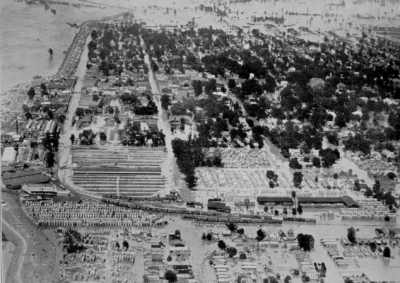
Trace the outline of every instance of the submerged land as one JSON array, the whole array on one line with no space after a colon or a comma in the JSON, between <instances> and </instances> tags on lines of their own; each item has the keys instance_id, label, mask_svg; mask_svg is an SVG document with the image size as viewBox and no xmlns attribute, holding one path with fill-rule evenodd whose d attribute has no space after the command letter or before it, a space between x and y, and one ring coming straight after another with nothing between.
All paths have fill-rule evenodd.
<instances>
[{"instance_id":1,"label":"submerged land","mask_svg":"<svg viewBox=\"0 0 400 283\"><path fill-rule=\"evenodd\" d=\"M38 77L22 87L14 88L3 111L2 136L2 207L3 253L8 258L2 267L4 282L396 282L399 275L399 154L400 50L395 25L400 19L392 1L326 2L295 6L291 1L249 1L138 4L134 7L123 1L108 3L81 1L83 5L120 10L109 16L72 24L77 31L57 72L49 77ZM47 10L56 15L57 7L68 3L27 1L27 5L48 5Z\"/></svg>"}]
</instances>

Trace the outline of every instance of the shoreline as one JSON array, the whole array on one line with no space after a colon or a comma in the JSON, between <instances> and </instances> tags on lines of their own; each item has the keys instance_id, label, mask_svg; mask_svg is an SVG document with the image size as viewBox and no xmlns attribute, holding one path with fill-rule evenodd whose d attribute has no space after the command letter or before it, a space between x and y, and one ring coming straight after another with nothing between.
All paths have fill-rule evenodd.
<instances>
[{"instance_id":1,"label":"shoreline","mask_svg":"<svg viewBox=\"0 0 400 283\"><path fill-rule=\"evenodd\" d=\"M89 35L93 26L100 22L116 19L126 14L125 12L114 15L101 18L97 20L88 20L80 24L79 28L75 34L70 44L60 65L54 74L46 76L35 76L29 81L21 82L5 90L0 92L0 123L2 132L15 132L16 119L23 114L21 105L23 104L26 98L26 93L30 87L40 85L40 83L61 80L67 80L74 79L74 75L79 62L79 59L85 47L86 39Z\"/></svg>"},{"instance_id":2,"label":"shoreline","mask_svg":"<svg viewBox=\"0 0 400 283\"><path fill-rule=\"evenodd\" d=\"M76 68L73 64L76 63L70 58L78 52L79 52L79 57L84 48L84 47L78 45L77 41L82 37L85 31L85 23L83 23L75 34L71 43L68 48L63 60L55 74L44 77L40 76L35 76L29 81L19 83L7 90L1 92L0 97L1 128L3 132L12 130L15 126L15 118L22 114L22 107L18 107L26 100L26 93L30 87L38 85L43 82L48 82L53 80L66 79L70 79ZM64 72L68 75L61 76ZM68 64L69 60L73 61Z\"/></svg>"}]
</instances>

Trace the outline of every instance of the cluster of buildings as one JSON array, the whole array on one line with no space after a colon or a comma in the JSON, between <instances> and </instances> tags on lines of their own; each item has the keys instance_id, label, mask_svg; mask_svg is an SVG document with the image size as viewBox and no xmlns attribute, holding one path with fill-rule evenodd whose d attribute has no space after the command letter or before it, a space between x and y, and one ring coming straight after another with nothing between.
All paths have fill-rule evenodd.
<instances>
[{"instance_id":1,"label":"cluster of buildings","mask_svg":"<svg viewBox=\"0 0 400 283\"><path fill-rule=\"evenodd\" d=\"M145 283L159 282L164 279L165 280L175 282L182 282L193 283L198 282L195 278L192 268L191 259L191 252L190 247L187 246L182 238L179 230L177 230L172 234L170 234L151 240L150 247L145 257L145 272L143 279Z\"/></svg>"},{"instance_id":2,"label":"cluster of buildings","mask_svg":"<svg viewBox=\"0 0 400 283\"><path fill-rule=\"evenodd\" d=\"M33 219L36 224L40 226L57 228L58 227L104 227L110 229L120 227L142 227L149 230L152 226L158 226L160 216L148 214L142 211L130 209L100 202L96 201L80 201L80 202L68 200L64 201L58 201L53 199L41 200L35 200L23 198L23 204L24 208L29 216ZM53 190L47 189L46 194L53 194ZM43 195L43 191L40 191L41 195Z\"/></svg>"}]
</instances>

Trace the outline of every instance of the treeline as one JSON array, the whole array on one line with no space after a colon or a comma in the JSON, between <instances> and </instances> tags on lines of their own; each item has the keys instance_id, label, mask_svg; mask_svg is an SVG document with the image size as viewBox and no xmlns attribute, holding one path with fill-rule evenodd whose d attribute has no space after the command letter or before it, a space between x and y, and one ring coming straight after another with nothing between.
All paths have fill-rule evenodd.
<instances>
[{"instance_id":1,"label":"treeline","mask_svg":"<svg viewBox=\"0 0 400 283\"><path fill-rule=\"evenodd\" d=\"M185 176L185 180L189 188L193 189L196 185L197 178L195 175L195 168L200 166L204 166L213 167L211 166L219 167L223 166L221 158L219 155L209 156L205 156L200 141L197 139L190 139L186 141L177 138L172 141L172 145L173 151L177 160L177 164L180 170Z\"/></svg>"}]
</instances>

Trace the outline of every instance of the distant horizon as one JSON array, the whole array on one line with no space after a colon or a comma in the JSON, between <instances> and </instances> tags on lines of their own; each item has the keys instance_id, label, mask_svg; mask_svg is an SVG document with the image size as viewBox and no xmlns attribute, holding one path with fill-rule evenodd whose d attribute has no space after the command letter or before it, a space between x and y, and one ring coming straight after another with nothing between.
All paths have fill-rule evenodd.
<instances>
[{"instance_id":1,"label":"distant horizon","mask_svg":"<svg viewBox=\"0 0 400 283\"><path fill-rule=\"evenodd\" d=\"M63 58L63 53L67 48L69 40L72 39L75 30L67 25L67 23L81 22L86 19L94 19L122 11L121 8L109 8L105 11L101 9L86 7L66 7L62 5L54 5L56 11L59 11L55 16L50 11L43 8L40 4L36 5L27 5L22 2L8 0L3 2L1 10L2 16L0 21L1 37L9 40L2 40L0 47L1 65L0 88L0 92L5 91L19 83L24 83L29 81L36 75L51 75L57 69ZM163 4L175 3L178 8L183 1L172 0L168 1L152 0L130 2L117 0L115 3L121 2L121 5L141 5L146 6L150 3ZM262 5L268 5L273 4L274 6L285 3L298 2L291 0L275 1L270 0L266 1L254 1ZM317 3L332 2L342 2L342 0L326 0L322 1L308 0L300 3L315 2L317 5L313 5L314 11L318 7L323 8ZM370 0L345 0L345 3L354 3L363 2L375 4L382 3L382 1ZM48 30L38 33L42 25L41 21L46 24L51 24L53 33L49 33ZM103 3L108 6L115 6L109 1L90 1L76 2L82 4L89 3ZM379 9L360 11L356 12L367 15L374 13L381 13ZM28 64L29 59L36 58L39 69L33 69L32 64ZM387 23L386 26L400 26L400 17L397 15L397 21ZM47 52L48 48L53 48L54 54L52 61L48 59ZM200 1L184 0L184 4L192 3L197 5L203 2L210 3L210 1ZM398 4L400 12L400 2L392 0L382 0L386 2ZM28 45L26 34L31 34L30 41ZM64 43L61 44L53 39L62 39ZM252 10L251 5L245 9ZM287 8L294 8L290 4ZM258 8L251 13L258 12ZM23 25L17 24L22 21ZM19 9L24 6L23 10ZM382 21L378 22L382 25ZM269 14L268 10L265 11Z\"/></svg>"}]
</instances>

